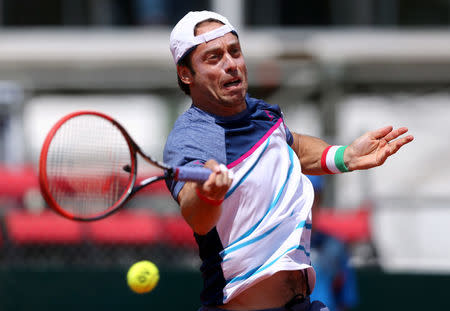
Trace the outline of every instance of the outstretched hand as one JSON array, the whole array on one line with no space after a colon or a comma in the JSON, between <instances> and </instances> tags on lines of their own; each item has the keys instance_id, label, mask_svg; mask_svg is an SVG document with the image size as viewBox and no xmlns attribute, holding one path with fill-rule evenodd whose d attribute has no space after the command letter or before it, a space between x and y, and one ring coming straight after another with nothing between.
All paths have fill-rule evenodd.
<instances>
[{"instance_id":1,"label":"outstretched hand","mask_svg":"<svg viewBox=\"0 0 450 311\"><path fill-rule=\"evenodd\" d=\"M394 130L392 126L387 126L377 130L368 132L358 138L350 145L346 149L344 155L344 160L349 170L360 170L367 169L381 165L385 162L387 158L396 153L400 148L414 139L412 135L401 137L399 137L409 131L405 126Z\"/></svg>"}]
</instances>

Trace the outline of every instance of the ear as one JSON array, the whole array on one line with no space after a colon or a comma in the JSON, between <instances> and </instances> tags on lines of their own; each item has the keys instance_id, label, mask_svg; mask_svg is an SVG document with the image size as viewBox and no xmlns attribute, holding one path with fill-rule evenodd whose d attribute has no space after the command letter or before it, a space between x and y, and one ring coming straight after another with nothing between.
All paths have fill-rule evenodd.
<instances>
[{"instance_id":1,"label":"ear","mask_svg":"<svg viewBox=\"0 0 450 311\"><path fill-rule=\"evenodd\" d=\"M183 83L187 84L191 84L192 82L193 76L191 71L187 66L179 65L177 67L177 73Z\"/></svg>"}]
</instances>

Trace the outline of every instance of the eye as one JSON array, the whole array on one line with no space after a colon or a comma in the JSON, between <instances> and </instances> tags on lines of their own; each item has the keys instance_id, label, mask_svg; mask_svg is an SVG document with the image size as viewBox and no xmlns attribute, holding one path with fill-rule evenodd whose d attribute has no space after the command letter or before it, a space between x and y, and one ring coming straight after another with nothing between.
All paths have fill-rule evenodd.
<instances>
[{"instance_id":1,"label":"eye","mask_svg":"<svg viewBox=\"0 0 450 311\"><path fill-rule=\"evenodd\" d=\"M206 61L210 63L214 63L219 61L221 56L221 54L216 52L212 52L214 53L208 53L205 58Z\"/></svg>"},{"instance_id":2,"label":"eye","mask_svg":"<svg viewBox=\"0 0 450 311\"><path fill-rule=\"evenodd\" d=\"M235 57L239 57L241 55L241 51L239 47L234 47L230 49L230 54Z\"/></svg>"}]
</instances>

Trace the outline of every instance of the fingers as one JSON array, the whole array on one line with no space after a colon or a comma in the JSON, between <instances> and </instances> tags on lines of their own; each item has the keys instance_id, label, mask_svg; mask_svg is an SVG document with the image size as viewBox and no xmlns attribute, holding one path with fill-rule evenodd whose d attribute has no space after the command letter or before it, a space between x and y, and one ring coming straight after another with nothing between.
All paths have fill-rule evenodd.
<instances>
[{"instance_id":1,"label":"fingers","mask_svg":"<svg viewBox=\"0 0 450 311\"><path fill-rule=\"evenodd\" d=\"M230 186L234 176L232 172L228 170L228 168L223 164L218 164L215 160L211 159L206 162L204 166L206 168L208 168L213 172L208 180L209 181L218 185L219 186L230 184Z\"/></svg>"},{"instance_id":2,"label":"fingers","mask_svg":"<svg viewBox=\"0 0 450 311\"><path fill-rule=\"evenodd\" d=\"M391 155L395 153L403 146L411 142L415 138L411 135L408 135L408 136L400 138L396 140L392 141L388 144L389 148L389 155Z\"/></svg>"},{"instance_id":3,"label":"fingers","mask_svg":"<svg viewBox=\"0 0 450 311\"><path fill-rule=\"evenodd\" d=\"M384 139L388 142L389 142L404 134L408 131L408 128L404 127L401 127L401 128L394 130L393 130L386 135L385 135Z\"/></svg>"},{"instance_id":4,"label":"fingers","mask_svg":"<svg viewBox=\"0 0 450 311\"><path fill-rule=\"evenodd\" d=\"M408 132L408 127L403 127L393 130L393 126L386 126L370 133L374 139L380 140L381 148L387 145L387 149L390 151L388 155L392 154L396 152L404 145L412 141L415 138L411 135L400 138L402 139L394 140L402 135Z\"/></svg>"},{"instance_id":5,"label":"fingers","mask_svg":"<svg viewBox=\"0 0 450 311\"><path fill-rule=\"evenodd\" d=\"M219 165L215 160L210 160L205 163L204 167L209 168L212 172L207 181L202 184L198 184L199 190L205 195L210 198L217 199L219 200L224 198L225 195L231 185L233 180L233 176L232 172L228 170L226 166L222 164Z\"/></svg>"},{"instance_id":6,"label":"fingers","mask_svg":"<svg viewBox=\"0 0 450 311\"><path fill-rule=\"evenodd\" d=\"M384 137L392 131L393 127L391 126L388 126L381 128L369 133L370 136L375 139L380 139Z\"/></svg>"},{"instance_id":7,"label":"fingers","mask_svg":"<svg viewBox=\"0 0 450 311\"><path fill-rule=\"evenodd\" d=\"M219 164L221 165L218 165L219 170L216 172L215 173L215 182L216 186L221 187L225 186L228 188L231 184L233 179L232 178L232 172L228 170L226 166L223 164Z\"/></svg>"},{"instance_id":8,"label":"fingers","mask_svg":"<svg viewBox=\"0 0 450 311\"><path fill-rule=\"evenodd\" d=\"M377 158L376 162L376 166L382 165L387 159L389 157L396 153L401 147L411 142L415 138L411 135L409 135L393 141L392 141L388 143L382 148L381 153Z\"/></svg>"},{"instance_id":9,"label":"fingers","mask_svg":"<svg viewBox=\"0 0 450 311\"><path fill-rule=\"evenodd\" d=\"M219 166L221 173L222 177L227 185L230 186L234 178L234 173L227 168L224 164L220 164Z\"/></svg>"},{"instance_id":10,"label":"fingers","mask_svg":"<svg viewBox=\"0 0 450 311\"><path fill-rule=\"evenodd\" d=\"M204 164L204 167L209 169L215 173L219 172L220 170L219 165L215 160L211 159Z\"/></svg>"}]
</instances>

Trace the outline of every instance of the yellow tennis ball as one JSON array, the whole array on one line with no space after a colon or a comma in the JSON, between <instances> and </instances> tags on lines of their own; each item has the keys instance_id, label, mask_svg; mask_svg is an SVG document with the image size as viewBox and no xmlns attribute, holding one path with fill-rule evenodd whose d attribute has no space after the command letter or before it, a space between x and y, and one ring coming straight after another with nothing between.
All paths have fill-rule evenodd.
<instances>
[{"instance_id":1,"label":"yellow tennis ball","mask_svg":"<svg viewBox=\"0 0 450 311\"><path fill-rule=\"evenodd\" d=\"M141 294L149 292L154 289L157 284L159 280L159 270L155 264L147 260L143 260L133 264L128 271L127 276L127 282L129 287L135 292Z\"/></svg>"}]
</instances>

